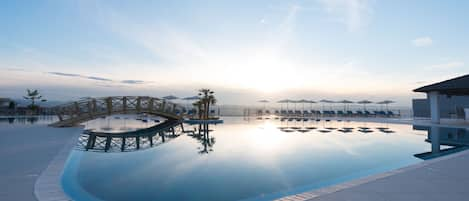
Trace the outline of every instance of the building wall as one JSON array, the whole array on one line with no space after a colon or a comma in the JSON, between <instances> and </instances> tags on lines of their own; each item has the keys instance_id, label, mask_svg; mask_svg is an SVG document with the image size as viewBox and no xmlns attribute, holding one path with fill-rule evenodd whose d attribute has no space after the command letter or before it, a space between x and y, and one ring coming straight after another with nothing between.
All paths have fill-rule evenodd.
<instances>
[{"instance_id":1,"label":"building wall","mask_svg":"<svg viewBox=\"0 0 469 201\"><path fill-rule=\"evenodd\" d=\"M440 95L439 98L440 108L440 112L441 118L457 118L464 119L464 108L469 108L469 96L453 96L449 97L445 95ZM430 118L430 107L428 99L413 99L412 102L413 113L414 117L425 118Z\"/></svg>"}]
</instances>

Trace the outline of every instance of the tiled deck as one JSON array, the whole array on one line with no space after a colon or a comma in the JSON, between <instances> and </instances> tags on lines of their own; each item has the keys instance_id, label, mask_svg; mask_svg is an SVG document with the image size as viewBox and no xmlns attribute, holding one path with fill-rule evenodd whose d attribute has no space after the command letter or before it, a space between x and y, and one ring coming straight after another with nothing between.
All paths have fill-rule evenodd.
<instances>
[{"instance_id":1,"label":"tiled deck","mask_svg":"<svg viewBox=\"0 0 469 201\"><path fill-rule=\"evenodd\" d=\"M82 128L51 128L44 125L0 125L0 161L2 161L0 167L0 201L32 201L37 200L34 193L34 187L38 178L45 169L49 167L52 171L54 167L60 175L61 171L60 167L49 165L56 155L57 155L67 142L74 138L81 132Z\"/></svg>"},{"instance_id":2,"label":"tiled deck","mask_svg":"<svg viewBox=\"0 0 469 201\"><path fill-rule=\"evenodd\" d=\"M48 166L42 173L39 177L35 184L34 189L34 193L36 197L39 201L67 201L71 200L63 191L62 187L60 182L65 163L70 153L74 146L76 146L77 142L78 135L76 135L65 144L61 151L58 153Z\"/></svg>"},{"instance_id":3,"label":"tiled deck","mask_svg":"<svg viewBox=\"0 0 469 201\"><path fill-rule=\"evenodd\" d=\"M432 160L425 161L421 163L385 173L332 186L295 195L285 197L278 200L285 201L369 201L438 201L442 200L461 201L469 200L469 174L467 174L469 169L469 150Z\"/></svg>"}]
</instances>

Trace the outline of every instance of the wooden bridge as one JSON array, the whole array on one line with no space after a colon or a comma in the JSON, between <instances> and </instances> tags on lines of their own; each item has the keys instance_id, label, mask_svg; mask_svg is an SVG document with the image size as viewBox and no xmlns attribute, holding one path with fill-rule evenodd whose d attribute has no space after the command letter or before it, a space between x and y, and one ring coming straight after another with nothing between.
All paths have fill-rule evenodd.
<instances>
[{"instance_id":1,"label":"wooden bridge","mask_svg":"<svg viewBox=\"0 0 469 201\"><path fill-rule=\"evenodd\" d=\"M145 96L111 96L113 97L90 98L84 99L55 107L53 108L58 115L59 121L52 124L49 126L58 127L71 127L90 120L105 116L116 114L133 114L146 113L161 116L169 120L182 120L182 115L183 107L177 104L158 98Z\"/></svg>"}]
</instances>

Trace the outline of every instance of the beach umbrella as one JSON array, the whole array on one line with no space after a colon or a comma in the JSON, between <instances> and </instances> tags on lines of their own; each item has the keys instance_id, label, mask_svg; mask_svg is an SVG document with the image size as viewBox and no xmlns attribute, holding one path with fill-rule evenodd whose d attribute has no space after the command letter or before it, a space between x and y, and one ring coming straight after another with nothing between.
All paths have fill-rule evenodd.
<instances>
[{"instance_id":1,"label":"beach umbrella","mask_svg":"<svg viewBox=\"0 0 469 201\"><path fill-rule=\"evenodd\" d=\"M340 103L344 104L344 111L346 111L346 108L347 104L355 103L353 101L347 100L341 100L343 101L339 101L336 103Z\"/></svg>"},{"instance_id":2,"label":"beach umbrella","mask_svg":"<svg viewBox=\"0 0 469 201\"><path fill-rule=\"evenodd\" d=\"M316 102L312 100L308 100L307 103L310 103L310 110L312 110L312 109L313 105L312 107L313 103L317 103Z\"/></svg>"},{"instance_id":3,"label":"beach umbrella","mask_svg":"<svg viewBox=\"0 0 469 201\"><path fill-rule=\"evenodd\" d=\"M270 102L267 100L260 100L257 102L263 103L263 108L265 111L266 106L265 108L266 103Z\"/></svg>"},{"instance_id":4,"label":"beach umbrella","mask_svg":"<svg viewBox=\"0 0 469 201\"><path fill-rule=\"evenodd\" d=\"M389 111L388 108L388 104L395 103L394 101L390 100L383 100L385 101L377 102L377 104L382 104L380 105L385 104L386 106L386 110Z\"/></svg>"},{"instance_id":5,"label":"beach umbrella","mask_svg":"<svg viewBox=\"0 0 469 201\"><path fill-rule=\"evenodd\" d=\"M319 102L323 103L322 106L323 112L325 110L324 107L324 103L326 103L330 104L334 103L334 101L325 99L320 100Z\"/></svg>"},{"instance_id":6,"label":"beach umbrella","mask_svg":"<svg viewBox=\"0 0 469 201\"><path fill-rule=\"evenodd\" d=\"M356 103L361 104L363 104L364 110L365 112L366 110L366 104L374 103L371 101L367 100L363 100Z\"/></svg>"},{"instance_id":7,"label":"beach umbrella","mask_svg":"<svg viewBox=\"0 0 469 201\"><path fill-rule=\"evenodd\" d=\"M296 104L300 102L297 100L290 100L291 103L294 103L294 109L296 112Z\"/></svg>"},{"instance_id":8,"label":"beach umbrella","mask_svg":"<svg viewBox=\"0 0 469 201\"><path fill-rule=\"evenodd\" d=\"M280 100L276 102L281 104L281 110L283 110L283 106L282 108L283 104L283 103L287 103L288 105L289 100L287 99L282 99L284 100ZM288 111L288 107L287 105L287 109Z\"/></svg>"},{"instance_id":9,"label":"beach umbrella","mask_svg":"<svg viewBox=\"0 0 469 201\"><path fill-rule=\"evenodd\" d=\"M287 107L287 112L289 109L289 103L293 103L294 101L295 100L286 99Z\"/></svg>"},{"instance_id":10,"label":"beach umbrella","mask_svg":"<svg viewBox=\"0 0 469 201\"><path fill-rule=\"evenodd\" d=\"M309 100L302 99L297 101L298 103L302 103L302 111L304 111L304 105L305 103L309 103Z\"/></svg>"}]
</instances>

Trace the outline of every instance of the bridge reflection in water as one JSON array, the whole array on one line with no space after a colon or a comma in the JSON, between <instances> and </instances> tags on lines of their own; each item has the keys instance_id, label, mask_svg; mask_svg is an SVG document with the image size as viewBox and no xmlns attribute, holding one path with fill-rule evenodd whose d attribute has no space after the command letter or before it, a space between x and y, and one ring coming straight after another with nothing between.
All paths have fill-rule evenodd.
<instances>
[{"instance_id":1,"label":"bridge reflection in water","mask_svg":"<svg viewBox=\"0 0 469 201\"><path fill-rule=\"evenodd\" d=\"M98 121L107 122L108 126L106 130L102 129L99 131L92 129L87 129L80 135L77 146L77 150L103 152L125 152L141 150L157 146L170 141L184 134L186 134L199 142L202 146L198 148L200 154L206 154L213 151L213 146L215 142L215 138L210 136L209 124L205 124L185 125L188 126L193 126L193 130L185 131L184 129L183 120L174 120L168 119L161 123L146 128L142 128L130 131L118 132L113 131L111 127L109 127L109 121L112 120L118 122L123 118L117 117L105 119L98 119ZM124 121L129 117L125 117ZM119 130L127 130L122 128Z\"/></svg>"},{"instance_id":2,"label":"bridge reflection in water","mask_svg":"<svg viewBox=\"0 0 469 201\"><path fill-rule=\"evenodd\" d=\"M168 119L162 123L146 128L130 131L117 133L111 132L98 132L90 129L84 131L82 135L79 137L78 148L85 151L91 150L108 152L109 151L134 151L159 145L177 137L183 133L184 133L182 122L182 120L174 120Z\"/></svg>"}]
</instances>

